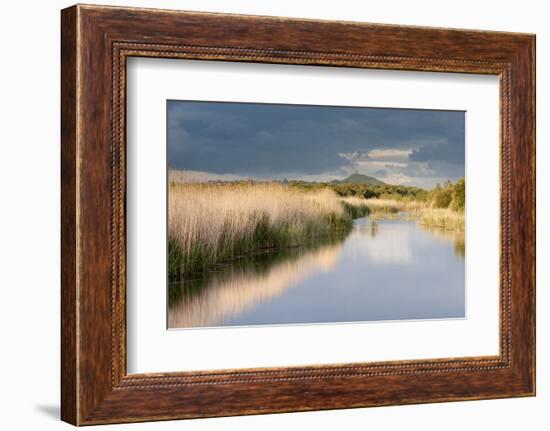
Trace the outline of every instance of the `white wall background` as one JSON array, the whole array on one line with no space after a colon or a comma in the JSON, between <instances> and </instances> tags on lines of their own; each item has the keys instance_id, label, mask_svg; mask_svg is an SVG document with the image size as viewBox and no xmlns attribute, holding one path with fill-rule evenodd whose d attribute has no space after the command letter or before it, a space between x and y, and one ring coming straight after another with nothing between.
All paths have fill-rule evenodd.
<instances>
[{"instance_id":1,"label":"white wall background","mask_svg":"<svg viewBox=\"0 0 550 431\"><path fill-rule=\"evenodd\" d=\"M72 4L66 1L46 1L4 2L0 19L2 58L0 69L0 233L0 286L3 296L0 302L2 341L0 357L0 399L2 407L0 427L8 430L27 429L54 430L69 429L69 425L59 422L59 239L59 91L59 10ZM533 0L513 1L410 1L362 2L356 1L240 0L135 0L114 2L102 0L106 4L357 21L527 32L537 33L537 59L538 221L538 348L538 397L531 398L271 415L98 427L94 429L182 430L333 429L355 429L466 430L488 427L502 431L521 429L543 430L550 424L550 340L549 321L550 297L548 293L550 271L544 265L550 258L550 229L544 221L550 219L550 195L545 188L550 182L550 170L543 170L550 161L550 151L546 144L550 130L546 119L550 117L550 30L545 2Z\"/></svg>"}]
</instances>

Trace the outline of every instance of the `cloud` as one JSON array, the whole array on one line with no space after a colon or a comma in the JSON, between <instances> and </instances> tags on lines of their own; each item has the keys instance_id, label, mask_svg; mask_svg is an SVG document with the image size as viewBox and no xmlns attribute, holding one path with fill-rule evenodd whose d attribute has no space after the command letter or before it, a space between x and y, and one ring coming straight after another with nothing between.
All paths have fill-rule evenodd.
<instances>
[{"instance_id":1,"label":"cloud","mask_svg":"<svg viewBox=\"0 0 550 431\"><path fill-rule=\"evenodd\" d=\"M414 150L410 149L374 149L368 152L368 157L371 159L380 159L386 161L405 161L409 159L409 157Z\"/></svg>"},{"instance_id":2,"label":"cloud","mask_svg":"<svg viewBox=\"0 0 550 431\"><path fill-rule=\"evenodd\" d=\"M368 151L353 151L355 152L347 153L338 153L339 156L344 159L351 163L353 163L364 160L368 160L369 159L368 155Z\"/></svg>"},{"instance_id":3,"label":"cloud","mask_svg":"<svg viewBox=\"0 0 550 431\"><path fill-rule=\"evenodd\" d=\"M440 111L287 105L178 101L168 101L168 143L167 148L169 165L177 169L207 172L219 175L234 175L256 178L341 178L354 171L377 176L385 172L384 178L410 177L412 182L424 182L426 174L439 176L443 168L453 165L452 171L464 170L464 112Z\"/></svg>"},{"instance_id":4,"label":"cloud","mask_svg":"<svg viewBox=\"0 0 550 431\"><path fill-rule=\"evenodd\" d=\"M433 160L444 161L451 163L463 164L465 157L465 147L464 142L458 142L450 144L447 141L442 143L428 144L413 150L408 158L413 161L423 162Z\"/></svg>"}]
</instances>

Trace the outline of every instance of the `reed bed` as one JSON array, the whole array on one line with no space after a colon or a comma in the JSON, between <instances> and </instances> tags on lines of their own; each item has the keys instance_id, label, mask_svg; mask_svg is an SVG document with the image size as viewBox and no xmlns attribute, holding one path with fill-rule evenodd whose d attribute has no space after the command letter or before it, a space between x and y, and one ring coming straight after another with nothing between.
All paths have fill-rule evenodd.
<instances>
[{"instance_id":1,"label":"reed bed","mask_svg":"<svg viewBox=\"0 0 550 431\"><path fill-rule=\"evenodd\" d=\"M420 201L408 200L401 200L377 198L371 198L364 201L372 214L380 213L383 214L396 214L400 212L414 213L418 213L427 207L426 203Z\"/></svg>"},{"instance_id":2,"label":"reed bed","mask_svg":"<svg viewBox=\"0 0 550 431\"><path fill-rule=\"evenodd\" d=\"M358 218L363 217L370 214L370 208L366 203L366 199L358 197L352 196L344 197L340 198L341 202L342 202L347 213L354 219Z\"/></svg>"},{"instance_id":3,"label":"reed bed","mask_svg":"<svg viewBox=\"0 0 550 431\"><path fill-rule=\"evenodd\" d=\"M357 207L366 205L368 201L365 198L361 197L352 196L348 196L346 197L342 197L340 198L341 202L354 206L358 206Z\"/></svg>"},{"instance_id":4,"label":"reed bed","mask_svg":"<svg viewBox=\"0 0 550 431\"><path fill-rule=\"evenodd\" d=\"M270 248L298 246L309 240L345 233L351 229L353 216L334 191L325 189L307 192L275 183L191 184L170 183L168 209L169 221L169 276L172 281L205 270L217 263L259 250Z\"/></svg>"},{"instance_id":5,"label":"reed bed","mask_svg":"<svg viewBox=\"0 0 550 431\"><path fill-rule=\"evenodd\" d=\"M465 224L465 217L464 212L455 211L448 208L427 208L422 211L419 221L421 225L446 229L464 230Z\"/></svg>"},{"instance_id":6,"label":"reed bed","mask_svg":"<svg viewBox=\"0 0 550 431\"><path fill-rule=\"evenodd\" d=\"M374 221L392 220L399 221L418 221L421 216L421 212L400 212L402 211L394 212L383 212L377 211L379 212L372 212L369 216L369 220Z\"/></svg>"}]
</instances>

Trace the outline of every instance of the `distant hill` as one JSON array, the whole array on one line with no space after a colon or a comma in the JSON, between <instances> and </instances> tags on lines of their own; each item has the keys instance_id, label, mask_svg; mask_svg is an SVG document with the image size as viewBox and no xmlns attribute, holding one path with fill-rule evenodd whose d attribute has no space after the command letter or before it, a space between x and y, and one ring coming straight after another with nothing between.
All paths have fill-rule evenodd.
<instances>
[{"instance_id":1,"label":"distant hill","mask_svg":"<svg viewBox=\"0 0 550 431\"><path fill-rule=\"evenodd\" d=\"M385 185L387 184L373 177L357 173L355 173L342 180L336 180L332 183L341 184L346 184L344 183L352 184L356 184L379 185Z\"/></svg>"}]
</instances>

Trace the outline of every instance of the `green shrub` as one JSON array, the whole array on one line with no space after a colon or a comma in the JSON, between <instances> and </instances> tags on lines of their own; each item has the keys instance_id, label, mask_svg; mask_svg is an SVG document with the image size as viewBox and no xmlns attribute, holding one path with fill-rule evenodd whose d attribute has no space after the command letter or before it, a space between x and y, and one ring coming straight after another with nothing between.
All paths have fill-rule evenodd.
<instances>
[{"instance_id":1,"label":"green shrub","mask_svg":"<svg viewBox=\"0 0 550 431\"><path fill-rule=\"evenodd\" d=\"M452 199L451 208L456 211L464 211L465 207L465 179L463 178L456 182L453 187Z\"/></svg>"},{"instance_id":2,"label":"green shrub","mask_svg":"<svg viewBox=\"0 0 550 431\"><path fill-rule=\"evenodd\" d=\"M433 204L435 208L448 208L452 201L452 192L453 191L448 188L438 190L435 194Z\"/></svg>"}]
</instances>

